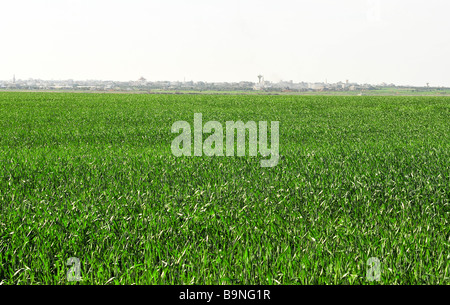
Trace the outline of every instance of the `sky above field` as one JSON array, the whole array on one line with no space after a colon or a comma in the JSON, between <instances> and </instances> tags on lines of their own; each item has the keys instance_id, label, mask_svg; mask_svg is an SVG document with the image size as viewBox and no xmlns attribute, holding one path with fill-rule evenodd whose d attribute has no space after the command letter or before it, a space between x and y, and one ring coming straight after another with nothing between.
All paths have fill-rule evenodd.
<instances>
[{"instance_id":1,"label":"sky above field","mask_svg":"<svg viewBox=\"0 0 450 305\"><path fill-rule=\"evenodd\" d=\"M268 81L292 80L296 82L335 82L348 80L352 82L378 84L383 82L404 85L450 86L450 1L440 0L281 0L273 1L257 0L152 0L72 0L15 0L2 2L0 10L0 80L10 80L15 73L17 79L73 79L78 80L95 79L125 81L136 80L142 76L151 81L161 80L180 81L257 81L257 75L262 74Z\"/></svg>"}]
</instances>

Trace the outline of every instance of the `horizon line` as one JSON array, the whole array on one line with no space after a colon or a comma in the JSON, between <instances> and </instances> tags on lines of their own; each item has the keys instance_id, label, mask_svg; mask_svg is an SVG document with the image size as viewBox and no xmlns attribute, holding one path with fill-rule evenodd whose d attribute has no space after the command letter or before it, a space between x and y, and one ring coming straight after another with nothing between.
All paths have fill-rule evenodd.
<instances>
[{"instance_id":1,"label":"horizon line","mask_svg":"<svg viewBox=\"0 0 450 305\"><path fill-rule=\"evenodd\" d=\"M33 78L32 77L24 79L22 78L16 78L14 73L13 79L0 79L0 82L12 82L32 80L47 81L79 81L86 82L90 81L111 82L125 83L130 82L139 82L140 78L144 78L144 82L178 82L182 83L191 82L197 83L201 82L206 83L235 83L248 82L258 84L258 81L243 80L235 81L219 81L197 80L166 80L162 79L158 80L148 80L142 76L136 80L126 80L104 79L83 79L63 78L55 79ZM391 82L372 83L352 81L346 80L342 80L334 82L324 81L309 81L301 80L303 81L285 80L281 79L276 81L268 80L264 80L265 82L276 83L287 82L291 82L295 84L303 83L314 84L333 84L342 83L355 84L363 85L384 86L409 87L416 87L423 88L421 87L436 88L450 88L450 86L434 86L425 84L421 86L420 85L402 84L398 84Z\"/></svg>"}]
</instances>

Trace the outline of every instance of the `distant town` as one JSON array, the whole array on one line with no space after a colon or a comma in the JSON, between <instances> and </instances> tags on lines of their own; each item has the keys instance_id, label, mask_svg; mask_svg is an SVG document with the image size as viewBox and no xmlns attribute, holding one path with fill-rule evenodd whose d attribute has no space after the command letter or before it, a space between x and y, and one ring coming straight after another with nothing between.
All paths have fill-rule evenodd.
<instances>
[{"instance_id":1,"label":"distant town","mask_svg":"<svg viewBox=\"0 0 450 305\"><path fill-rule=\"evenodd\" d=\"M321 82L301 82L285 81L273 82L264 80L264 76L259 75L255 78L255 82L244 81L238 82L219 82L187 81L149 81L142 77L134 81L122 82L118 81L86 80L82 81L69 79L65 80L18 79L14 76L9 80L0 80L0 90L22 90L67 91L90 91L113 92L142 92L155 93L163 91L221 91L225 92L229 91L252 92L256 91L265 92L343 92L347 91L363 93L367 91L379 90L389 88L400 90L407 90L420 92L427 91L437 91L441 90L447 92L450 88L446 87L432 87L428 84L422 87L404 86L398 86L384 83L376 85L368 84L358 84L347 80L335 83Z\"/></svg>"}]
</instances>

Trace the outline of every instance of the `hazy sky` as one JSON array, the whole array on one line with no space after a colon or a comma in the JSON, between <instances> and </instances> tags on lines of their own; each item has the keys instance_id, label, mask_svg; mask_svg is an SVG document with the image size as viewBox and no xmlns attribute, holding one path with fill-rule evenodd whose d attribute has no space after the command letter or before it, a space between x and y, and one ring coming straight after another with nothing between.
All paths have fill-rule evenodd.
<instances>
[{"instance_id":1,"label":"hazy sky","mask_svg":"<svg viewBox=\"0 0 450 305\"><path fill-rule=\"evenodd\" d=\"M283 0L272 1L258 0L74 0L0 0L0 79L8 80L15 74L17 79L39 78L44 79L68 79L137 80L141 75L150 80L237 81L257 81L257 75L262 74L270 81L288 80L314 82L333 82L349 80L354 82L378 84L382 82L415 85L450 86L450 0L299 0L295 1Z\"/></svg>"}]
</instances>

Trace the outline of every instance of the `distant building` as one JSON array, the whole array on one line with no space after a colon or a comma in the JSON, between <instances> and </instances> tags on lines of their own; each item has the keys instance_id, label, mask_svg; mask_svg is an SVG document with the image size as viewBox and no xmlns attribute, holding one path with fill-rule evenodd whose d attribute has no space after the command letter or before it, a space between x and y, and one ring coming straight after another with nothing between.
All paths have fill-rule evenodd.
<instances>
[{"instance_id":1,"label":"distant building","mask_svg":"<svg viewBox=\"0 0 450 305\"><path fill-rule=\"evenodd\" d=\"M325 88L325 84L323 83L310 83L309 85L309 89L316 90L324 90Z\"/></svg>"},{"instance_id":2,"label":"distant building","mask_svg":"<svg viewBox=\"0 0 450 305\"><path fill-rule=\"evenodd\" d=\"M254 90L263 90L265 87L264 77L262 75L258 75L258 83L254 86Z\"/></svg>"}]
</instances>

